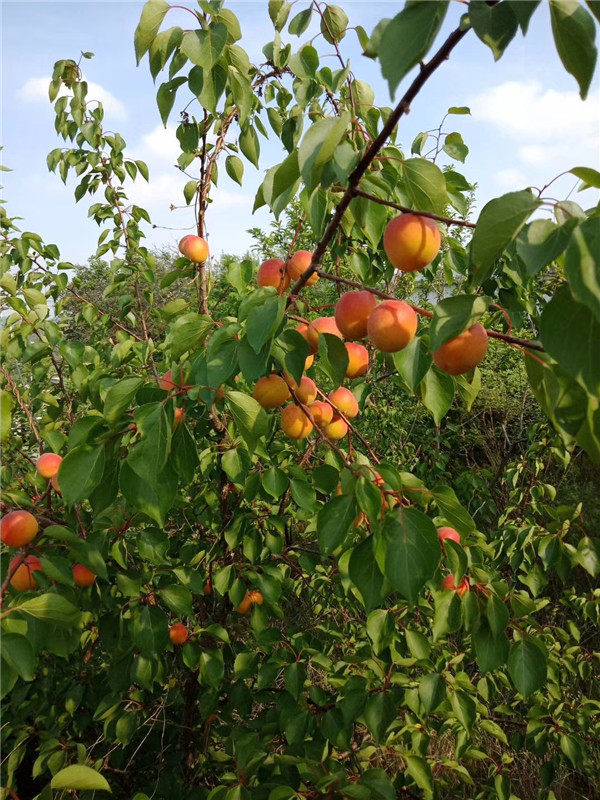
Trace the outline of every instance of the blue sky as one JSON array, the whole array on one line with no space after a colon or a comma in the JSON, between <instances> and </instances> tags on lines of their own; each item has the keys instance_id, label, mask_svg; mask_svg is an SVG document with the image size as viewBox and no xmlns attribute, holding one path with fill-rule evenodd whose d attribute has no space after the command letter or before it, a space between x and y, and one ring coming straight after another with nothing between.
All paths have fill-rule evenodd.
<instances>
[{"instance_id":1,"label":"blue sky","mask_svg":"<svg viewBox=\"0 0 600 800\"><path fill-rule=\"evenodd\" d=\"M105 127L120 132L127 142L127 155L147 161L150 169L150 186L141 181L125 184L132 201L147 208L157 229L147 231L149 245L174 244L194 227L193 209L169 210L171 205L184 206L182 190L187 178L173 168L179 150L174 132L183 102L177 101L167 130L163 128L155 102L156 91L145 60L136 68L132 39L143 2L70 2L6 0L0 5L2 36L2 162L14 171L2 174L8 214L22 217L21 229L35 231L59 246L63 260L82 263L95 251L99 229L87 216L88 198L75 205L72 183L65 187L59 177L47 171L46 154L62 143L56 135L46 89L55 59L78 58L81 51L94 51L95 57L83 64L91 95L105 102ZM470 32L414 103L410 115L401 121L398 140L408 151L415 134L438 126L448 106L469 105L473 115L449 117L443 130L458 130L471 150L464 164L457 167L478 186L477 199L479 208L490 198L531 185L542 186L563 170L580 165L599 167L600 98L598 69L587 102L580 101L575 81L563 69L553 45L547 2L542 2L532 19L528 36L517 35L500 61L495 64L491 51ZM261 170L246 162L244 188L230 181L222 167L207 223L212 254L243 253L250 243L247 228L268 225L269 215L264 209L252 216L253 198L265 169L284 158L282 147L274 137L268 142L261 138ZM225 3L239 16L244 37L241 43L255 62L263 62L261 47L273 37L266 0ZM354 33L350 31L342 43L343 56L350 59L354 75L374 86L377 104L393 105L377 63L362 56ZM354 25L362 25L369 34L380 17L393 17L403 6L398 2L338 1ZM441 38L456 25L466 6L452 2ZM548 194L563 199L576 182L570 175L556 183ZM166 24L187 27L191 18L184 10L171 10ZM283 34L295 50L318 32L315 25L299 38ZM322 63L332 65L331 49L319 35L313 42L324 57ZM586 208L596 197L590 192L571 196ZM399 88L397 98L412 78L410 74ZM298 0L292 14L309 4ZM195 3L178 0L177 4L195 8Z\"/></svg>"}]
</instances>

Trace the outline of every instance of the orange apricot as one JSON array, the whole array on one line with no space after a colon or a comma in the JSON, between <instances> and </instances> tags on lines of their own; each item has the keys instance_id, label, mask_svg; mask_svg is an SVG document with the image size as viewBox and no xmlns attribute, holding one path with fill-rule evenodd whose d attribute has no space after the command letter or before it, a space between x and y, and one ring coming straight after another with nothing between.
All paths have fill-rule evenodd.
<instances>
[{"instance_id":1,"label":"orange apricot","mask_svg":"<svg viewBox=\"0 0 600 800\"><path fill-rule=\"evenodd\" d=\"M87 587L93 584L97 576L90 570L82 564L74 564L72 570L73 577L75 584L81 587Z\"/></svg>"},{"instance_id":2,"label":"orange apricot","mask_svg":"<svg viewBox=\"0 0 600 800\"><path fill-rule=\"evenodd\" d=\"M58 473L56 473L52 476L51 480L51 484L55 491L59 494L61 494L61 491L58 479Z\"/></svg>"},{"instance_id":3,"label":"orange apricot","mask_svg":"<svg viewBox=\"0 0 600 800\"><path fill-rule=\"evenodd\" d=\"M212 584L210 579L207 579L203 587L203 593L206 597L207 596L212 594Z\"/></svg>"},{"instance_id":4,"label":"orange apricot","mask_svg":"<svg viewBox=\"0 0 600 800\"><path fill-rule=\"evenodd\" d=\"M337 325L334 317L322 317L314 320L310 323L306 334L308 342L314 354L318 351L319 339L319 335L322 333L326 333L334 335L342 339L343 337Z\"/></svg>"},{"instance_id":5,"label":"orange apricot","mask_svg":"<svg viewBox=\"0 0 600 800\"><path fill-rule=\"evenodd\" d=\"M251 609L253 602L251 596L251 592L247 592L245 596L241 602L236 609L238 613L243 614L248 613Z\"/></svg>"},{"instance_id":6,"label":"orange apricot","mask_svg":"<svg viewBox=\"0 0 600 800\"><path fill-rule=\"evenodd\" d=\"M304 250L300 250L295 252L287 262L287 271L290 277L291 281L297 281L304 272L305 270L309 268L312 262L312 252ZM319 276L314 272L306 282L306 286L312 286L319 280Z\"/></svg>"},{"instance_id":7,"label":"orange apricot","mask_svg":"<svg viewBox=\"0 0 600 800\"><path fill-rule=\"evenodd\" d=\"M277 289L280 294L287 290L290 284L290 277L285 268L285 262L281 259L274 258L264 261L261 265L257 274L257 282L259 287L272 286Z\"/></svg>"},{"instance_id":8,"label":"orange apricot","mask_svg":"<svg viewBox=\"0 0 600 800\"><path fill-rule=\"evenodd\" d=\"M252 590L248 593L252 604L256 604L261 605L263 604L264 600L262 593L258 590Z\"/></svg>"},{"instance_id":9,"label":"orange apricot","mask_svg":"<svg viewBox=\"0 0 600 800\"><path fill-rule=\"evenodd\" d=\"M17 591L26 591L35 588L37 585L33 572L37 571L42 571L42 566L40 561L36 556L30 555L21 560L20 556L13 558L9 565L9 574L20 560L21 562L12 575L10 582L11 586Z\"/></svg>"},{"instance_id":10,"label":"orange apricot","mask_svg":"<svg viewBox=\"0 0 600 800\"><path fill-rule=\"evenodd\" d=\"M348 425L341 417L336 415L329 424L325 425L323 429L323 432L326 437L331 440L338 440L343 438L348 433Z\"/></svg>"},{"instance_id":11,"label":"orange apricot","mask_svg":"<svg viewBox=\"0 0 600 800\"><path fill-rule=\"evenodd\" d=\"M290 397L290 392L285 380L276 374L271 374L263 377L258 380L255 386L253 394L255 400L265 409L270 409L278 407L284 404Z\"/></svg>"},{"instance_id":12,"label":"orange apricot","mask_svg":"<svg viewBox=\"0 0 600 800\"><path fill-rule=\"evenodd\" d=\"M313 430L313 424L300 407L295 405L289 405L282 410L281 415L281 425L284 432L291 438L296 440L307 438Z\"/></svg>"},{"instance_id":13,"label":"orange apricot","mask_svg":"<svg viewBox=\"0 0 600 800\"><path fill-rule=\"evenodd\" d=\"M344 387L339 387L339 388L330 392L328 397L332 404L343 414L348 418L353 418L357 416L359 412L359 408L358 403L353 393L348 389Z\"/></svg>"},{"instance_id":14,"label":"orange apricot","mask_svg":"<svg viewBox=\"0 0 600 800\"><path fill-rule=\"evenodd\" d=\"M346 377L352 379L364 375L368 369L369 359L369 355L367 349L362 345L352 342L346 342L345 346L348 353L348 366L346 372Z\"/></svg>"},{"instance_id":15,"label":"orange apricot","mask_svg":"<svg viewBox=\"0 0 600 800\"><path fill-rule=\"evenodd\" d=\"M184 383L183 370L180 370L179 383L173 379L172 370L168 370L162 377L159 382L160 389L171 392L176 390L178 391L184 388Z\"/></svg>"},{"instance_id":16,"label":"orange apricot","mask_svg":"<svg viewBox=\"0 0 600 800\"><path fill-rule=\"evenodd\" d=\"M344 337L352 340L364 338L367 334L367 324L370 315L377 305L377 298L370 291L350 291L343 294L337 302L335 310L335 320L338 328Z\"/></svg>"},{"instance_id":17,"label":"orange apricot","mask_svg":"<svg viewBox=\"0 0 600 800\"><path fill-rule=\"evenodd\" d=\"M36 470L44 478L49 479L58 472L59 467L62 460L61 456L57 454L48 452L41 455L36 462Z\"/></svg>"},{"instance_id":18,"label":"orange apricot","mask_svg":"<svg viewBox=\"0 0 600 800\"><path fill-rule=\"evenodd\" d=\"M310 406L316 400L317 394L317 387L313 380L305 376L303 376L299 385L295 392L297 398L302 404Z\"/></svg>"},{"instance_id":19,"label":"orange apricot","mask_svg":"<svg viewBox=\"0 0 600 800\"><path fill-rule=\"evenodd\" d=\"M333 420L333 408L329 403L322 401L316 401L311 405L310 409L314 422L320 427L327 425Z\"/></svg>"},{"instance_id":20,"label":"orange apricot","mask_svg":"<svg viewBox=\"0 0 600 800\"><path fill-rule=\"evenodd\" d=\"M169 637L171 642L175 645L180 645L184 644L188 637L187 629L184 624L179 623L172 625L169 629Z\"/></svg>"},{"instance_id":21,"label":"orange apricot","mask_svg":"<svg viewBox=\"0 0 600 800\"><path fill-rule=\"evenodd\" d=\"M368 325L368 334L371 341L376 348L383 352L396 352L405 348L413 340L418 324L417 315L410 305L400 300L386 300L376 307L369 318Z\"/></svg>"},{"instance_id":22,"label":"orange apricot","mask_svg":"<svg viewBox=\"0 0 600 800\"><path fill-rule=\"evenodd\" d=\"M38 532L39 526L37 519L30 512L23 510L16 510L5 515L0 521L0 538L3 543L10 547L20 547L28 543L34 539Z\"/></svg>"},{"instance_id":23,"label":"orange apricot","mask_svg":"<svg viewBox=\"0 0 600 800\"><path fill-rule=\"evenodd\" d=\"M437 529L438 538L443 549L445 539L449 539L457 543L460 543L460 534L454 528L450 527L441 527Z\"/></svg>"},{"instance_id":24,"label":"orange apricot","mask_svg":"<svg viewBox=\"0 0 600 800\"><path fill-rule=\"evenodd\" d=\"M439 348L433 352L433 360L440 370L451 375L458 375L466 373L473 369L482 361L487 353L488 345L488 336L486 330L480 323L476 324L453 339L445 343Z\"/></svg>"},{"instance_id":25,"label":"orange apricot","mask_svg":"<svg viewBox=\"0 0 600 800\"><path fill-rule=\"evenodd\" d=\"M453 590L457 592L461 598L470 588L470 584L469 580L467 576L463 577L458 586L458 588L455 584L453 574L448 574L444 579L442 583L442 590Z\"/></svg>"},{"instance_id":26,"label":"orange apricot","mask_svg":"<svg viewBox=\"0 0 600 800\"><path fill-rule=\"evenodd\" d=\"M407 272L421 270L433 261L439 251L441 243L441 235L435 221L429 218L409 213L405 213L396 217L389 222L384 233L383 242L386 254L391 263L398 269Z\"/></svg>"},{"instance_id":27,"label":"orange apricot","mask_svg":"<svg viewBox=\"0 0 600 800\"><path fill-rule=\"evenodd\" d=\"M207 260L209 253L208 244L205 239L199 236L192 235L184 236L179 243L179 249L181 253L191 261L195 263L202 263Z\"/></svg>"},{"instance_id":28,"label":"orange apricot","mask_svg":"<svg viewBox=\"0 0 600 800\"><path fill-rule=\"evenodd\" d=\"M173 431L185 420L185 411L181 408L178 407L174 409L174 414L173 423L172 427Z\"/></svg>"}]
</instances>

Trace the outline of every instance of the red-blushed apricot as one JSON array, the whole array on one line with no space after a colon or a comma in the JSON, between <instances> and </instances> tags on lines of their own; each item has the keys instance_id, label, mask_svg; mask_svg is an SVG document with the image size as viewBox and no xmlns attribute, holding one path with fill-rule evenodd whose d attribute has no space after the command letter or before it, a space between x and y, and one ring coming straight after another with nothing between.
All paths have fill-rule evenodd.
<instances>
[{"instance_id":1,"label":"red-blushed apricot","mask_svg":"<svg viewBox=\"0 0 600 800\"><path fill-rule=\"evenodd\" d=\"M383 239L384 248L389 260L397 269L407 272L421 270L433 261L439 251L441 243L441 236L435 221L427 217L406 213L398 216L391 220L386 227Z\"/></svg>"},{"instance_id":2,"label":"red-blushed apricot","mask_svg":"<svg viewBox=\"0 0 600 800\"><path fill-rule=\"evenodd\" d=\"M245 596L241 602L236 609L238 613L243 614L247 614L251 609L253 602L251 596L251 592L247 592Z\"/></svg>"},{"instance_id":3,"label":"red-blushed apricot","mask_svg":"<svg viewBox=\"0 0 600 800\"><path fill-rule=\"evenodd\" d=\"M339 388L330 392L328 397L332 404L343 414L348 418L353 418L357 416L359 412L359 408L358 403L353 393L348 389L344 387L339 387Z\"/></svg>"},{"instance_id":4,"label":"red-blushed apricot","mask_svg":"<svg viewBox=\"0 0 600 800\"><path fill-rule=\"evenodd\" d=\"M21 547L34 539L38 532L39 526L37 519L30 512L23 510L16 510L5 515L0 521L0 540L9 547Z\"/></svg>"},{"instance_id":5,"label":"red-blushed apricot","mask_svg":"<svg viewBox=\"0 0 600 800\"><path fill-rule=\"evenodd\" d=\"M305 361L304 370L306 371L311 367L314 362L314 355L312 354L306 357Z\"/></svg>"},{"instance_id":6,"label":"red-blushed apricot","mask_svg":"<svg viewBox=\"0 0 600 800\"><path fill-rule=\"evenodd\" d=\"M320 428L328 424L332 421L334 412L332 407L329 403L322 401L316 401L311 405L310 410L314 421Z\"/></svg>"},{"instance_id":7,"label":"red-blushed apricot","mask_svg":"<svg viewBox=\"0 0 600 800\"><path fill-rule=\"evenodd\" d=\"M285 434L291 438L297 440L307 438L313 430L313 424L300 407L295 405L289 405L282 410L281 415L281 425Z\"/></svg>"},{"instance_id":8,"label":"red-blushed apricot","mask_svg":"<svg viewBox=\"0 0 600 800\"><path fill-rule=\"evenodd\" d=\"M331 422L324 426L323 432L326 437L331 440L338 440L347 435L348 429L348 424L340 417L336 415L333 418Z\"/></svg>"},{"instance_id":9,"label":"red-blushed apricot","mask_svg":"<svg viewBox=\"0 0 600 800\"><path fill-rule=\"evenodd\" d=\"M52 476L51 480L51 484L55 491L59 494L61 494L61 491L58 479L58 473L56 473Z\"/></svg>"},{"instance_id":10,"label":"red-blushed apricot","mask_svg":"<svg viewBox=\"0 0 600 800\"><path fill-rule=\"evenodd\" d=\"M179 247L180 252L191 261L195 263L202 263L207 260L209 253L208 244L205 239L199 236L191 235L187 235L180 240Z\"/></svg>"},{"instance_id":11,"label":"red-blushed apricot","mask_svg":"<svg viewBox=\"0 0 600 800\"><path fill-rule=\"evenodd\" d=\"M377 297L368 291L350 291L343 294L337 302L335 310L335 318L337 326L344 337L352 340L364 338L367 334L367 324L370 315L377 305Z\"/></svg>"},{"instance_id":12,"label":"red-blushed apricot","mask_svg":"<svg viewBox=\"0 0 600 800\"><path fill-rule=\"evenodd\" d=\"M460 534L454 528L450 527L441 527L437 529L438 538L443 549L445 539L449 539L455 541L456 543L460 543Z\"/></svg>"},{"instance_id":13,"label":"red-blushed apricot","mask_svg":"<svg viewBox=\"0 0 600 800\"><path fill-rule=\"evenodd\" d=\"M418 324L417 315L410 305L400 300L386 300L376 307L369 318L368 325L368 334L371 341L376 348L383 352L396 352L405 348L413 340Z\"/></svg>"},{"instance_id":14,"label":"red-blushed apricot","mask_svg":"<svg viewBox=\"0 0 600 800\"><path fill-rule=\"evenodd\" d=\"M479 322L470 328L445 344L432 353L434 362L439 369L450 375L458 375L466 373L475 368L484 358L487 353L488 345L488 336L486 330Z\"/></svg>"},{"instance_id":15,"label":"red-blushed apricot","mask_svg":"<svg viewBox=\"0 0 600 800\"><path fill-rule=\"evenodd\" d=\"M453 575L449 573L444 579L442 583L442 590L453 590L457 592L461 598L470 588L470 584L469 580L467 576L463 577L458 586L456 588Z\"/></svg>"},{"instance_id":16,"label":"red-blushed apricot","mask_svg":"<svg viewBox=\"0 0 600 800\"><path fill-rule=\"evenodd\" d=\"M272 409L283 405L290 397L290 393L289 388L285 380L275 373L261 378L255 384L253 395L255 400L265 409Z\"/></svg>"},{"instance_id":17,"label":"red-blushed apricot","mask_svg":"<svg viewBox=\"0 0 600 800\"><path fill-rule=\"evenodd\" d=\"M317 387L313 380L305 376L303 376L298 387L295 391L296 396L299 401L305 405L309 406L316 401L317 393Z\"/></svg>"},{"instance_id":18,"label":"red-blushed apricot","mask_svg":"<svg viewBox=\"0 0 600 800\"><path fill-rule=\"evenodd\" d=\"M175 381L172 374L172 370L168 370L162 377L159 382L160 388L168 392L178 391L184 388L184 383L183 370L180 369L179 382Z\"/></svg>"},{"instance_id":19,"label":"red-blushed apricot","mask_svg":"<svg viewBox=\"0 0 600 800\"><path fill-rule=\"evenodd\" d=\"M50 479L53 475L57 473L62 459L60 455L53 453L43 453L38 459L36 463L36 469L39 474L46 479Z\"/></svg>"},{"instance_id":20,"label":"red-blushed apricot","mask_svg":"<svg viewBox=\"0 0 600 800\"><path fill-rule=\"evenodd\" d=\"M273 286L280 294L288 289L290 285L290 277L285 268L285 262L281 259L273 258L275 259L269 259L263 262L260 267L257 274L257 282L259 287Z\"/></svg>"},{"instance_id":21,"label":"red-blushed apricot","mask_svg":"<svg viewBox=\"0 0 600 800\"><path fill-rule=\"evenodd\" d=\"M175 645L181 645L185 643L188 637L187 629L184 624L179 623L172 625L169 629L169 637L171 642Z\"/></svg>"},{"instance_id":22,"label":"red-blushed apricot","mask_svg":"<svg viewBox=\"0 0 600 800\"><path fill-rule=\"evenodd\" d=\"M307 334L307 339L313 353L318 352L319 338L320 333L326 333L334 335L342 339L342 335L338 328L334 317L321 317L311 322L308 327Z\"/></svg>"},{"instance_id":23,"label":"red-blushed apricot","mask_svg":"<svg viewBox=\"0 0 600 800\"><path fill-rule=\"evenodd\" d=\"M87 587L91 585L95 582L97 576L90 570L82 564L74 564L72 570L73 577L75 584L81 587Z\"/></svg>"},{"instance_id":24,"label":"red-blushed apricot","mask_svg":"<svg viewBox=\"0 0 600 800\"><path fill-rule=\"evenodd\" d=\"M348 355L348 366L346 372L346 377L352 379L364 375L368 369L369 359L369 355L367 349L362 345L352 342L347 342L345 345Z\"/></svg>"},{"instance_id":25,"label":"red-blushed apricot","mask_svg":"<svg viewBox=\"0 0 600 800\"><path fill-rule=\"evenodd\" d=\"M261 605L263 604L264 600L262 593L258 590L252 590L248 593L252 604L256 604Z\"/></svg>"},{"instance_id":26,"label":"red-blushed apricot","mask_svg":"<svg viewBox=\"0 0 600 800\"><path fill-rule=\"evenodd\" d=\"M203 587L203 595L208 596L212 594L212 584L210 579L207 579Z\"/></svg>"},{"instance_id":27,"label":"red-blushed apricot","mask_svg":"<svg viewBox=\"0 0 600 800\"><path fill-rule=\"evenodd\" d=\"M185 411L181 408L177 407L174 411L173 425L172 428L174 431L185 419Z\"/></svg>"},{"instance_id":28,"label":"red-blushed apricot","mask_svg":"<svg viewBox=\"0 0 600 800\"><path fill-rule=\"evenodd\" d=\"M30 555L21 560L20 555L13 558L9 565L9 575L17 563L21 562L12 575L10 582L11 586L17 591L26 591L35 588L37 585L34 575L34 571L43 571L40 560L36 556Z\"/></svg>"},{"instance_id":29,"label":"red-blushed apricot","mask_svg":"<svg viewBox=\"0 0 600 800\"><path fill-rule=\"evenodd\" d=\"M300 250L295 252L287 262L287 271L292 282L297 281L305 270L309 267L312 261L312 252L304 250ZM319 276L314 272L306 282L306 286L312 286L319 280Z\"/></svg>"}]
</instances>

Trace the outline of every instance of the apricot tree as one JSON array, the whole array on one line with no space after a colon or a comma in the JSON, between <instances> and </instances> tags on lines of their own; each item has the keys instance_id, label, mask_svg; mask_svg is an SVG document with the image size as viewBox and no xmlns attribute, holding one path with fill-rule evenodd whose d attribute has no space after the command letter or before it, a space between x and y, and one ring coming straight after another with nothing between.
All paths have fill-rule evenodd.
<instances>
[{"instance_id":1,"label":"apricot tree","mask_svg":"<svg viewBox=\"0 0 600 800\"><path fill-rule=\"evenodd\" d=\"M222 0L199 0L197 10L148 0L134 36L138 63L147 56L152 78L167 73L156 94L164 124L177 106L183 196L198 226L158 285L153 254L142 243L148 213L127 200L125 183L149 178L147 166L129 155L121 135L104 129L102 104L89 102L79 62L58 60L49 89L63 146L48 154L49 169L77 177L75 200L92 199L89 215L101 228L96 255L111 257L110 311L82 296L58 250L2 211L2 284L7 312L2 330L3 552L2 614L3 778L4 797L101 796L284 800L288 798L515 797L525 758L538 797L592 796L599 782L598 649L600 544L587 528L580 506L554 502L558 491L543 478L551 458L567 464L573 454L600 462L600 285L598 208L547 197L546 189L520 188L486 203L475 221L467 218L471 186L455 167L444 170L423 152L428 133L401 147L402 119L465 37L476 37L498 57L545 11L540 2L412 2L369 32L351 25L343 8L315 0L299 10L284 0L269 0L274 32L257 66L242 48L239 21ZM452 408L472 408L490 350L517 349L524 362L531 392L553 426L534 429L525 453L476 486L498 506L493 525L437 460L423 480L416 456L391 454L395 406L374 410L388 421L386 436L371 437L364 422L380 382L431 416L438 442L453 432L444 425ZM226 270L228 315L221 314L210 257L210 193L220 166L241 185L245 163L259 166L261 136L281 140L282 162L268 167L255 199L278 219L297 198L304 212L284 251L260 265L233 261ZM548 5L558 55L585 99L595 67L597 3L553 0ZM373 90L351 70L343 51L346 36L357 36L366 57L377 60L393 96L404 87L394 108L373 106ZM189 281L195 299L155 303L155 292L178 280ZM62 309L80 302L78 325L90 329L85 343L69 337ZM415 304L413 295L443 275L447 286L442 302ZM467 154L460 133L451 130L438 145L458 163ZM314 40L296 46L311 24L337 63L323 62ZM600 187L600 172L574 165L582 189ZM456 15L455 29L441 44L436 41L446 16ZM503 482L501 500L485 485ZM178 14L189 27L165 27ZM296 248L301 231L313 250ZM469 111L453 106L449 119Z\"/></svg>"}]
</instances>

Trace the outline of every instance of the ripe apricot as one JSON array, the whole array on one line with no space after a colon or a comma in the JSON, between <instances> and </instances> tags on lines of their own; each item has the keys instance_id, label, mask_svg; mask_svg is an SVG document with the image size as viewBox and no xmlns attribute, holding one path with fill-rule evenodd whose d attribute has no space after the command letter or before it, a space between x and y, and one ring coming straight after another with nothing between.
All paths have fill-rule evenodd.
<instances>
[{"instance_id":1,"label":"ripe apricot","mask_svg":"<svg viewBox=\"0 0 600 800\"><path fill-rule=\"evenodd\" d=\"M22 561L19 556L12 559L9 565L9 574L12 570L17 562L21 561L11 578L10 583L17 592L26 591L35 588L37 585L34 575L34 570L42 571L42 566L40 561L36 556L30 555L25 557Z\"/></svg>"},{"instance_id":2,"label":"ripe apricot","mask_svg":"<svg viewBox=\"0 0 600 800\"><path fill-rule=\"evenodd\" d=\"M58 473L56 473L52 476L51 480L51 484L55 491L59 494L61 494L61 491L58 479Z\"/></svg>"},{"instance_id":3,"label":"ripe apricot","mask_svg":"<svg viewBox=\"0 0 600 800\"><path fill-rule=\"evenodd\" d=\"M445 343L433 353L433 360L438 368L450 375L458 375L466 373L473 369L484 359L488 348L488 336L486 330L479 322L455 338Z\"/></svg>"},{"instance_id":4,"label":"ripe apricot","mask_svg":"<svg viewBox=\"0 0 600 800\"><path fill-rule=\"evenodd\" d=\"M339 387L339 388L330 392L328 397L332 404L343 414L348 418L353 418L357 416L359 412L359 408L357 400L351 391L344 387Z\"/></svg>"},{"instance_id":5,"label":"ripe apricot","mask_svg":"<svg viewBox=\"0 0 600 800\"><path fill-rule=\"evenodd\" d=\"M181 408L177 407L174 411L173 425L172 427L174 431L178 426L180 424L185 420L185 411Z\"/></svg>"},{"instance_id":6,"label":"ripe apricot","mask_svg":"<svg viewBox=\"0 0 600 800\"><path fill-rule=\"evenodd\" d=\"M272 286L277 289L280 294L288 289L290 285L290 277L285 268L285 262L281 259L273 258L275 259L269 259L263 262L260 267L257 274L257 282L259 287Z\"/></svg>"},{"instance_id":7,"label":"ripe apricot","mask_svg":"<svg viewBox=\"0 0 600 800\"><path fill-rule=\"evenodd\" d=\"M316 400L317 394L317 387L313 380L305 376L303 376L299 385L295 392L297 399L302 403L309 406Z\"/></svg>"},{"instance_id":8,"label":"ripe apricot","mask_svg":"<svg viewBox=\"0 0 600 800\"><path fill-rule=\"evenodd\" d=\"M313 424L300 407L295 405L289 405L282 410L281 415L281 425L284 432L291 438L297 440L307 438L313 430Z\"/></svg>"},{"instance_id":9,"label":"ripe apricot","mask_svg":"<svg viewBox=\"0 0 600 800\"><path fill-rule=\"evenodd\" d=\"M323 432L326 437L331 440L338 440L343 438L348 433L348 424L340 417L336 415L333 417L332 421L323 428Z\"/></svg>"},{"instance_id":10,"label":"ripe apricot","mask_svg":"<svg viewBox=\"0 0 600 800\"><path fill-rule=\"evenodd\" d=\"M334 317L321 317L311 322L308 327L307 334L307 339L313 353L318 352L319 340L319 335L322 333L326 333L334 335L342 339L342 334L338 328Z\"/></svg>"},{"instance_id":11,"label":"ripe apricot","mask_svg":"<svg viewBox=\"0 0 600 800\"><path fill-rule=\"evenodd\" d=\"M454 528L450 527L441 527L437 529L438 538L443 549L445 539L449 539L458 543L460 543L460 534Z\"/></svg>"},{"instance_id":12,"label":"ripe apricot","mask_svg":"<svg viewBox=\"0 0 600 800\"><path fill-rule=\"evenodd\" d=\"M37 520L31 513L24 510L16 510L4 516L0 521L0 538L3 543L10 547L20 547L32 541L38 533L39 527Z\"/></svg>"},{"instance_id":13,"label":"ripe apricot","mask_svg":"<svg viewBox=\"0 0 600 800\"><path fill-rule=\"evenodd\" d=\"M470 588L470 584L469 580L467 576L463 577L458 586L456 588L453 575L449 573L444 579L442 583L442 590L453 590L457 592L461 598Z\"/></svg>"},{"instance_id":14,"label":"ripe apricot","mask_svg":"<svg viewBox=\"0 0 600 800\"><path fill-rule=\"evenodd\" d=\"M427 217L406 213L396 217L389 222L384 233L383 242L385 251L389 260L397 269L407 272L421 270L433 261L439 251L441 243L441 236L435 221Z\"/></svg>"},{"instance_id":15,"label":"ripe apricot","mask_svg":"<svg viewBox=\"0 0 600 800\"><path fill-rule=\"evenodd\" d=\"M203 587L203 593L206 597L207 596L212 594L212 584L210 579L207 579Z\"/></svg>"},{"instance_id":16,"label":"ripe apricot","mask_svg":"<svg viewBox=\"0 0 600 800\"><path fill-rule=\"evenodd\" d=\"M275 374L262 377L258 380L255 386L253 394L255 400L265 409L270 409L278 407L284 404L290 397L290 392L288 386L283 378Z\"/></svg>"},{"instance_id":17,"label":"ripe apricot","mask_svg":"<svg viewBox=\"0 0 600 800\"><path fill-rule=\"evenodd\" d=\"M295 252L291 257L287 263L287 271L290 277L291 281L297 281L305 270L309 267L312 262L312 252L304 250L300 250ZM312 286L319 280L319 276L314 272L306 282L306 286Z\"/></svg>"},{"instance_id":18,"label":"ripe apricot","mask_svg":"<svg viewBox=\"0 0 600 800\"><path fill-rule=\"evenodd\" d=\"M348 355L348 366L346 372L346 377L352 379L364 375L368 369L369 359L369 355L367 349L362 345L348 341L345 345Z\"/></svg>"},{"instance_id":19,"label":"ripe apricot","mask_svg":"<svg viewBox=\"0 0 600 800\"><path fill-rule=\"evenodd\" d=\"M90 570L82 564L74 564L72 570L73 577L75 584L81 587L87 587L93 584L97 576Z\"/></svg>"},{"instance_id":20,"label":"ripe apricot","mask_svg":"<svg viewBox=\"0 0 600 800\"><path fill-rule=\"evenodd\" d=\"M180 623L172 625L169 629L169 637L171 642L175 645L180 645L184 644L188 637L186 626Z\"/></svg>"},{"instance_id":21,"label":"ripe apricot","mask_svg":"<svg viewBox=\"0 0 600 800\"><path fill-rule=\"evenodd\" d=\"M334 412L332 407L330 404L323 401L316 401L311 405L310 409L314 422L320 427L327 425L332 421Z\"/></svg>"},{"instance_id":22,"label":"ripe apricot","mask_svg":"<svg viewBox=\"0 0 600 800\"><path fill-rule=\"evenodd\" d=\"M187 235L180 240L179 247L180 252L191 261L195 263L202 263L207 260L209 253L208 244L205 239L199 236L191 235Z\"/></svg>"},{"instance_id":23,"label":"ripe apricot","mask_svg":"<svg viewBox=\"0 0 600 800\"><path fill-rule=\"evenodd\" d=\"M367 324L370 315L377 305L377 298L370 291L349 291L342 295L338 301L335 310L335 320L338 328L344 337L352 340L364 338L367 334Z\"/></svg>"},{"instance_id":24,"label":"ripe apricot","mask_svg":"<svg viewBox=\"0 0 600 800\"><path fill-rule=\"evenodd\" d=\"M312 354L306 357L305 361L304 370L306 371L311 367L314 362L314 355Z\"/></svg>"},{"instance_id":25,"label":"ripe apricot","mask_svg":"<svg viewBox=\"0 0 600 800\"><path fill-rule=\"evenodd\" d=\"M252 590L248 593L252 604L262 605L264 600L262 593L258 590Z\"/></svg>"},{"instance_id":26,"label":"ripe apricot","mask_svg":"<svg viewBox=\"0 0 600 800\"><path fill-rule=\"evenodd\" d=\"M180 370L179 378L179 382L175 381L172 374L172 370L168 370L162 377L159 382L160 389L171 392L176 390L178 391L184 388L184 383L183 370Z\"/></svg>"},{"instance_id":27,"label":"ripe apricot","mask_svg":"<svg viewBox=\"0 0 600 800\"><path fill-rule=\"evenodd\" d=\"M245 596L241 602L236 609L238 613L243 614L248 613L251 609L253 602L251 598L251 593L247 592Z\"/></svg>"},{"instance_id":28,"label":"ripe apricot","mask_svg":"<svg viewBox=\"0 0 600 800\"><path fill-rule=\"evenodd\" d=\"M49 479L58 472L59 467L62 460L61 456L57 454L48 452L41 455L36 462L36 470L44 478Z\"/></svg>"},{"instance_id":29,"label":"ripe apricot","mask_svg":"<svg viewBox=\"0 0 600 800\"><path fill-rule=\"evenodd\" d=\"M416 312L406 302L399 300L386 300L376 307L369 318L368 325L368 334L371 341L376 348L383 352L396 352L405 348L413 340L418 324Z\"/></svg>"}]
</instances>

